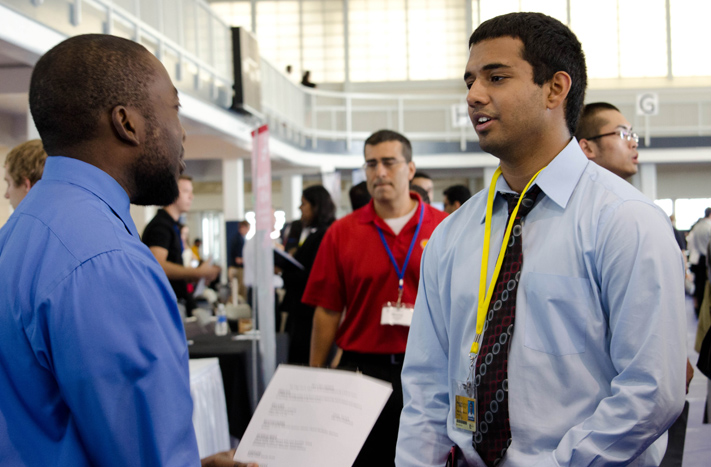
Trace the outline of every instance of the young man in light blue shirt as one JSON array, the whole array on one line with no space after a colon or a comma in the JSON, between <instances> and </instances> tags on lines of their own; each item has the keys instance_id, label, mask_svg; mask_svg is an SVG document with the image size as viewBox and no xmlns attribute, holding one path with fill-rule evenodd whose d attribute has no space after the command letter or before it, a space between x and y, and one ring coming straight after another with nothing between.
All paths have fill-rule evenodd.
<instances>
[{"instance_id":1,"label":"young man in light blue shirt","mask_svg":"<svg viewBox=\"0 0 711 467\"><path fill-rule=\"evenodd\" d=\"M517 466L659 465L666 443L665 432L680 413L684 404L685 327L676 314L684 305L682 259L665 214L629 184L587 160L573 136L582 106L587 79L582 47L570 30L555 19L536 13L513 13L483 22L472 35L465 79L470 116L483 150L500 158L500 177L492 182L495 191L479 193L439 225L423 253L420 283L402 376L404 397L396 459L397 466L443 466L451 448L459 455L458 465L485 466L479 448L488 448L489 426L502 407L493 403L477 413L476 423L461 421L460 401L477 400L476 387L484 381L483 362L476 362L478 322L489 323L507 300L515 300L515 321L494 348L494 354L507 345L508 358L496 401L508 404L508 441L488 465ZM522 243L522 267L505 287L516 294L503 293L488 307L478 291L496 282L494 271L509 215L503 194L522 194L529 183L541 192L510 238ZM482 267L482 254L487 250L488 268ZM496 330L484 327L483 337Z\"/></svg>"}]
</instances>

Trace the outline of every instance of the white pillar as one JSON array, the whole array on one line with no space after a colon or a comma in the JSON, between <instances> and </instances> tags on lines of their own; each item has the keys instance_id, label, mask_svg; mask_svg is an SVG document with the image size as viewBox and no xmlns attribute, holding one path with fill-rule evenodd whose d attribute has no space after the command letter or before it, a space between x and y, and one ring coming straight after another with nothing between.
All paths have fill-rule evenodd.
<instances>
[{"instance_id":1,"label":"white pillar","mask_svg":"<svg viewBox=\"0 0 711 467\"><path fill-rule=\"evenodd\" d=\"M490 183L495 172L497 167L484 167L483 170L483 184L484 188L488 188L490 185Z\"/></svg>"},{"instance_id":2,"label":"white pillar","mask_svg":"<svg viewBox=\"0 0 711 467\"><path fill-rule=\"evenodd\" d=\"M476 194L480 189L479 186L481 186L477 183L477 179L476 179L472 177L467 179L467 185L472 195Z\"/></svg>"},{"instance_id":3,"label":"white pillar","mask_svg":"<svg viewBox=\"0 0 711 467\"><path fill-rule=\"evenodd\" d=\"M646 196L652 200L655 200L657 196L657 180L656 163L643 163L639 165L639 169L638 173L640 181L640 191Z\"/></svg>"},{"instance_id":4,"label":"white pillar","mask_svg":"<svg viewBox=\"0 0 711 467\"><path fill-rule=\"evenodd\" d=\"M300 218L299 206L301 202L301 196L303 189L303 175L285 175L281 177L282 202L287 222L289 222Z\"/></svg>"},{"instance_id":5,"label":"white pillar","mask_svg":"<svg viewBox=\"0 0 711 467\"><path fill-rule=\"evenodd\" d=\"M244 220L245 216L244 168L244 163L242 159L223 159L222 164L223 210L225 221L235 221Z\"/></svg>"},{"instance_id":6,"label":"white pillar","mask_svg":"<svg viewBox=\"0 0 711 467\"><path fill-rule=\"evenodd\" d=\"M33 119L28 106L27 115L27 140L38 139L40 138L39 134L37 130Z\"/></svg>"}]
</instances>

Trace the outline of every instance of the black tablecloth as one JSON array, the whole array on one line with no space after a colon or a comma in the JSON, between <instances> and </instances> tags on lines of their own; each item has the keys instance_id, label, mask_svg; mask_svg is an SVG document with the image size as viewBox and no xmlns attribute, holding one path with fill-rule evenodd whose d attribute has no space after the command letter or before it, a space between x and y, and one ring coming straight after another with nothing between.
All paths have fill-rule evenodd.
<instances>
[{"instance_id":1,"label":"black tablecloth","mask_svg":"<svg viewBox=\"0 0 711 467\"><path fill-rule=\"evenodd\" d=\"M206 334L191 337L192 344L188 346L190 358L207 358L218 357L220 365L225 393L227 413L230 430L230 434L236 438L241 439L252 416L253 378L252 341L236 341L232 339L233 335L221 336ZM277 334L276 338L277 352L277 364L286 362L287 336L283 334ZM257 398L261 397L264 390L264 383L258 363L258 372L257 376L258 390ZM257 353L259 343L257 341Z\"/></svg>"}]
</instances>

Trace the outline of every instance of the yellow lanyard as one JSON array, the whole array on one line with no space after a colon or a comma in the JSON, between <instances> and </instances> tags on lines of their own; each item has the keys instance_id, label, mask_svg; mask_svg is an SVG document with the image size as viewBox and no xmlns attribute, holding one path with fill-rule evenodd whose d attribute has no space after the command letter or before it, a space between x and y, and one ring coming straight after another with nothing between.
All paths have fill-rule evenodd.
<instances>
[{"instance_id":1,"label":"yellow lanyard","mask_svg":"<svg viewBox=\"0 0 711 467\"><path fill-rule=\"evenodd\" d=\"M545 167L538 171L531 179L525 187L511 215L506 229L501 247L491 281L487 291L486 282L488 271L488 262L490 246L491 228L491 221L493 213L493 206L496 190L496 183L501 173L501 169L499 166L493 175L488 194L486 211L484 240L480 274L479 295L477 314L476 335L470 351L470 355L472 362L479 352L487 313L500 270L502 265L505 252L519 207L526 193L533 182Z\"/></svg>"}]
</instances>

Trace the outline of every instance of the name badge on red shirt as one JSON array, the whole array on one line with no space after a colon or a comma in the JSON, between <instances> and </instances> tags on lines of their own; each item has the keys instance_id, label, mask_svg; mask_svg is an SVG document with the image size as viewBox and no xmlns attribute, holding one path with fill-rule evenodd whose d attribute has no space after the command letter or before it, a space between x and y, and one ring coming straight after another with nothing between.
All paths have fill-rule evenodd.
<instances>
[{"instance_id":1,"label":"name badge on red shirt","mask_svg":"<svg viewBox=\"0 0 711 467\"><path fill-rule=\"evenodd\" d=\"M382 308L380 325L397 325L410 327L414 311L414 305L395 302L387 302Z\"/></svg>"}]
</instances>

